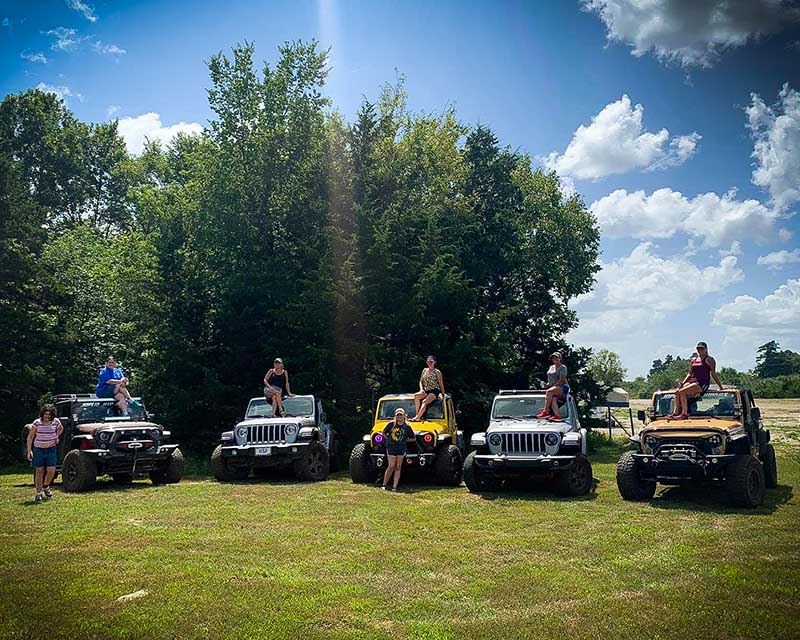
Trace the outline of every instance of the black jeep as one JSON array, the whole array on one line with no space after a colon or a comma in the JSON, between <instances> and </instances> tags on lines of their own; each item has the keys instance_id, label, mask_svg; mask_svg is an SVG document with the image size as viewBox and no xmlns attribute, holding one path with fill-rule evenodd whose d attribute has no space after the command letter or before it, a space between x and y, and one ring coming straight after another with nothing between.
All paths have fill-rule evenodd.
<instances>
[{"instance_id":1,"label":"black jeep","mask_svg":"<svg viewBox=\"0 0 800 640\"><path fill-rule=\"evenodd\" d=\"M141 398L132 398L127 416L121 416L113 398L99 398L92 394L64 394L53 397L57 416L64 428L57 447L57 472L61 473L63 490L70 492L84 491L95 484L97 476L107 474L118 482L128 482L147 473L154 484L179 482L183 476L184 458L177 444L169 444L170 433L153 421L154 416L148 413ZM31 424L23 428L23 453Z\"/></svg>"}]
</instances>

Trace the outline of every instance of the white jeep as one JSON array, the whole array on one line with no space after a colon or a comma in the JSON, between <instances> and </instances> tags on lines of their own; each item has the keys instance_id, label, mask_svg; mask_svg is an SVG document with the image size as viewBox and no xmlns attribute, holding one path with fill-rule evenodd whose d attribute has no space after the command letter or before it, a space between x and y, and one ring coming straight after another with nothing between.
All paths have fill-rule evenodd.
<instances>
[{"instance_id":1,"label":"white jeep","mask_svg":"<svg viewBox=\"0 0 800 640\"><path fill-rule=\"evenodd\" d=\"M554 422L536 416L544 410L545 392L540 390L501 390L493 402L488 431L472 434L470 445L475 448L465 459L463 473L465 483L471 492L495 491L501 488L504 479L518 477L543 476L555 479L557 491L562 495L575 496L587 494L592 487L592 470L588 457L587 429L581 428L574 399L570 395L559 409L559 414L565 419L561 422Z\"/></svg>"}]
</instances>

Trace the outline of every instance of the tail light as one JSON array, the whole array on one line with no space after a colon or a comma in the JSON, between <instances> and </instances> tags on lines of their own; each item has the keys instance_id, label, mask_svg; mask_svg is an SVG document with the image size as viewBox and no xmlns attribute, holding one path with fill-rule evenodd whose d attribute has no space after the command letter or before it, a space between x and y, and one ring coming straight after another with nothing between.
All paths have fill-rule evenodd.
<instances>
[{"instance_id":1,"label":"tail light","mask_svg":"<svg viewBox=\"0 0 800 640\"><path fill-rule=\"evenodd\" d=\"M95 449L95 444L94 439L90 437L91 438L84 438L80 440L79 449L83 450L86 449Z\"/></svg>"}]
</instances>

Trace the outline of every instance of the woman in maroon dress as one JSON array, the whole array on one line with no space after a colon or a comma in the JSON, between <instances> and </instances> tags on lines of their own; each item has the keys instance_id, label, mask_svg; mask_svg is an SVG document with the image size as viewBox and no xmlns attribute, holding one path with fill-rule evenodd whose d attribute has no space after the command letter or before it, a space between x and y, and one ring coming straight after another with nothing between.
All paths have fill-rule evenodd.
<instances>
[{"instance_id":1,"label":"woman in maroon dress","mask_svg":"<svg viewBox=\"0 0 800 640\"><path fill-rule=\"evenodd\" d=\"M697 357L691 359L689 372L675 393L675 405L672 419L683 420L688 418L688 398L701 396L707 391L712 377L720 389L724 388L716 371L716 360L708 354L707 344L703 342L698 342L696 347Z\"/></svg>"}]
</instances>

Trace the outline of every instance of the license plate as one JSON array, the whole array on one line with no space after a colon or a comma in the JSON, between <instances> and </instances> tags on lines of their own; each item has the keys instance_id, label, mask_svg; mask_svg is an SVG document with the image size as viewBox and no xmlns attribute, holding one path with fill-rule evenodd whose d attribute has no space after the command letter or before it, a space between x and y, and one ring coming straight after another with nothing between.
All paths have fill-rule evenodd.
<instances>
[{"instance_id":1,"label":"license plate","mask_svg":"<svg viewBox=\"0 0 800 640\"><path fill-rule=\"evenodd\" d=\"M271 454L271 447L257 447L255 451L255 455L260 456L267 456Z\"/></svg>"}]
</instances>

